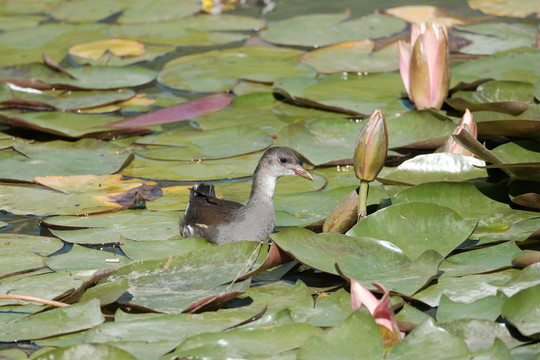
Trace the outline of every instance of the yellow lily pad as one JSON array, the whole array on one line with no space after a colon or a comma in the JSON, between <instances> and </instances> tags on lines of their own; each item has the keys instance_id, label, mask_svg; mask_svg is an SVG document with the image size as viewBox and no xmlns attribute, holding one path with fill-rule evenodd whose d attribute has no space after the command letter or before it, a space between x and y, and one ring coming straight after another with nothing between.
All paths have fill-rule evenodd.
<instances>
[{"instance_id":1,"label":"yellow lily pad","mask_svg":"<svg viewBox=\"0 0 540 360\"><path fill-rule=\"evenodd\" d=\"M424 22L428 22L443 23L448 29L456 25L463 25L465 24L463 20L450 16L446 15L443 9L434 6L414 5L403 6L387 9L386 12L396 17L407 21L411 23Z\"/></svg>"},{"instance_id":2,"label":"yellow lily pad","mask_svg":"<svg viewBox=\"0 0 540 360\"><path fill-rule=\"evenodd\" d=\"M143 55L146 51L145 45L137 41L125 39L109 39L107 40L101 40L84 43L73 46L68 50L68 53L73 56L77 56L85 59L96 60L102 57L108 52L118 57L134 57Z\"/></svg>"},{"instance_id":3,"label":"yellow lily pad","mask_svg":"<svg viewBox=\"0 0 540 360\"><path fill-rule=\"evenodd\" d=\"M523 18L535 13L537 17L540 17L540 3L535 0L500 0L496 1L490 0L469 0L468 3L471 8L475 10L479 10L484 13L499 16L509 16Z\"/></svg>"}]
</instances>

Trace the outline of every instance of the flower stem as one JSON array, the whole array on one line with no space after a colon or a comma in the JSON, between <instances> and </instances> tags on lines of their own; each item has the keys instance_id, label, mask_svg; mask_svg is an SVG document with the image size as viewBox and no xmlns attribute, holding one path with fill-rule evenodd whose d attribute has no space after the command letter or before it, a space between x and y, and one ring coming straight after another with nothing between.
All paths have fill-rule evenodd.
<instances>
[{"instance_id":1,"label":"flower stem","mask_svg":"<svg viewBox=\"0 0 540 360\"><path fill-rule=\"evenodd\" d=\"M362 220L367 217L367 200L368 194L369 182L362 179L360 185L359 190L358 211L358 223Z\"/></svg>"}]
</instances>

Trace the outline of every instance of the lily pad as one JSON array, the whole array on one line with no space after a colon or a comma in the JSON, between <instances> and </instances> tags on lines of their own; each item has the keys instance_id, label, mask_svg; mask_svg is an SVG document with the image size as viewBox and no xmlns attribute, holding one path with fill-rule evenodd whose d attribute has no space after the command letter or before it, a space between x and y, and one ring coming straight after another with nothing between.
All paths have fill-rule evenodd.
<instances>
[{"instance_id":1,"label":"lily pad","mask_svg":"<svg viewBox=\"0 0 540 360\"><path fill-rule=\"evenodd\" d=\"M532 14L540 15L540 8L537 2L533 0L520 1L512 0L506 0L501 2L495 3L488 0L469 0L468 3L471 8L475 10L479 10L487 14L502 16L508 16L524 18Z\"/></svg>"},{"instance_id":2,"label":"lily pad","mask_svg":"<svg viewBox=\"0 0 540 360\"><path fill-rule=\"evenodd\" d=\"M47 266L55 271L71 271L94 270L107 268L116 269L130 263L130 260L123 256L109 252L91 249L86 248L75 244L72 249L68 252L51 257L46 262Z\"/></svg>"},{"instance_id":3,"label":"lily pad","mask_svg":"<svg viewBox=\"0 0 540 360\"><path fill-rule=\"evenodd\" d=\"M260 32L260 36L263 40L281 45L312 47L321 47L340 42L366 39L381 38L386 37L401 31L405 28L406 24L403 20L390 16L378 14L367 15L356 19L349 19L349 11L341 14L320 14L302 15L270 23L267 28Z\"/></svg>"},{"instance_id":4,"label":"lily pad","mask_svg":"<svg viewBox=\"0 0 540 360\"><path fill-rule=\"evenodd\" d=\"M306 53L301 60L304 63L314 67L320 73L328 74L346 72L368 74L366 73L389 72L398 70L397 42L376 51L374 49L375 43L367 38L366 40L344 42L329 46Z\"/></svg>"},{"instance_id":5,"label":"lily pad","mask_svg":"<svg viewBox=\"0 0 540 360\"><path fill-rule=\"evenodd\" d=\"M292 324L280 325L268 328L265 327L249 329L235 329L227 332L211 333L204 333L187 339L170 355L182 357L191 357L204 356L237 358L266 357L292 350L301 346L311 337L321 333L322 329L306 324ZM258 346L252 347L255 342Z\"/></svg>"},{"instance_id":6,"label":"lily pad","mask_svg":"<svg viewBox=\"0 0 540 360\"><path fill-rule=\"evenodd\" d=\"M70 47L84 41L90 41L106 39L108 38L105 33L107 26L103 24L75 25L71 24L50 23L39 26L4 32L0 35L0 49L1 53L6 54L0 61L0 66L5 66L17 64L41 61L43 52L50 57L56 61L60 61L65 55ZM41 1L32 1L32 12L36 11L37 7L41 5Z\"/></svg>"},{"instance_id":7,"label":"lily pad","mask_svg":"<svg viewBox=\"0 0 540 360\"><path fill-rule=\"evenodd\" d=\"M297 355L297 359L326 359L330 358L351 359L357 359L359 354L365 359L381 359L384 352L382 339L377 325L370 314L366 312L356 311L351 314L346 320L329 331L319 335L314 336L306 341L305 345L300 349Z\"/></svg>"},{"instance_id":8,"label":"lily pad","mask_svg":"<svg viewBox=\"0 0 540 360\"><path fill-rule=\"evenodd\" d=\"M433 319L429 318L417 327L388 353L386 358L390 360L397 359L431 359L435 358L440 359L450 359L468 355L469 351L465 342L457 336L452 334L440 327L434 324Z\"/></svg>"},{"instance_id":9,"label":"lily pad","mask_svg":"<svg viewBox=\"0 0 540 360\"><path fill-rule=\"evenodd\" d=\"M14 180L32 182L35 176L64 175L105 174L109 174L117 171L128 163L133 155L128 151L113 145L93 139L85 139L75 142L70 142L57 140L48 142L31 142L19 140L14 141L13 148L0 151L0 178Z\"/></svg>"},{"instance_id":10,"label":"lily pad","mask_svg":"<svg viewBox=\"0 0 540 360\"><path fill-rule=\"evenodd\" d=\"M540 70L534 67L528 65L540 62L540 53L534 49L521 48L498 53L494 55L468 61L456 66L452 67L452 77L457 78L464 77L470 80L489 78L500 80L520 81L534 83L540 80Z\"/></svg>"},{"instance_id":11,"label":"lily pad","mask_svg":"<svg viewBox=\"0 0 540 360\"><path fill-rule=\"evenodd\" d=\"M506 298L503 294L499 293L500 294L485 297L469 303L456 302L451 300L444 294L441 296L439 305L437 311L437 320L440 322L446 322L458 319L482 319L494 321L500 316L502 306Z\"/></svg>"},{"instance_id":12,"label":"lily pad","mask_svg":"<svg viewBox=\"0 0 540 360\"><path fill-rule=\"evenodd\" d=\"M2 255L12 255L28 253L31 254L35 254L44 257L54 253L62 248L63 244L60 240L52 237L18 234L0 234L0 248Z\"/></svg>"},{"instance_id":13,"label":"lily pad","mask_svg":"<svg viewBox=\"0 0 540 360\"><path fill-rule=\"evenodd\" d=\"M479 133L493 135L501 135L511 137L531 138L536 140L540 135L540 105L532 106L531 107L517 116L488 111L484 111L474 112L474 117Z\"/></svg>"},{"instance_id":14,"label":"lily pad","mask_svg":"<svg viewBox=\"0 0 540 360\"><path fill-rule=\"evenodd\" d=\"M58 72L44 64L38 63L29 63L31 64L16 65L5 67L0 69L0 81L7 81L23 87L28 87L40 89L86 89L90 90L95 89L117 89L125 87L130 87L141 86L150 83L155 79L157 74L155 71L140 67L94 67L90 66L69 68L64 68L72 77L63 72Z\"/></svg>"},{"instance_id":15,"label":"lily pad","mask_svg":"<svg viewBox=\"0 0 540 360\"><path fill-rule=\"evenodd\" d=\"M190 251L213 246L213 245L204 239L194 238L190 238L188 239L180 239L156 241L135 241L123 240L120 245L122 250L130 260L134 261L155 260L164 259L173 256L179 255Z\"/></svg>"},{"instance_id":16,"label":"lily pad","mask_svg":"<svg viewBox=\"0 0 540 360\"><path fill-rule=\"evenodd\" d=\"M407 106L401 101L402 91L402 81L399 74L394 73L386 74L356 75L333 75L316 79L311 79L307 77L283 78L274 83L274 91L297 103L321 109L345 113L356 116L367 116L372 113L375 108L380 108L386 116L392 116L400 112L408 110Z\"/></svg>"},{"instance_id":17,"label":"lily pad","mask_svg":"<svg viewBox=\"0 0 540 360\"><path fill-rule=\"evenodd\" d=\"M535 45L536 31L535 27L525 24L516 24L500 22L489 23L475 24L467 26L456 26L454 30L458 36L463 37L473 43L461 48L459 52L470 54L474 54L491 55L497 52L508 50L521 47L532 47Z\"/></svg>"},{"instance_id":18,"label":"lily pad","mask_svg":"<svg viewBox=\"0 0 540 360\"><path fill-rule=\"evenodd\" d=\"M42 111L40 112L14 113L8 112L0 112L0 122L16 128L28 129L54 135L75 139L89 137L107 139L121 135L131 135L144 134L151 131L140 127L112 128L107 125L115 118L108 115L85 115L62 112L50 111Z\"/></svg>"},{"instance_id":19,"label":"lily pad","mask_svg":"<svg viewBox=\"0 0 540 360\"><path fill-rule=\"evenodd\" d=\"M231 89L240 79L244 79L258 82L271 83L283 77L303 76L313 78L316 72L310 67L299 63L303 51L282 48L260 47L247 47L238 49L216 50L198 54L180 57L167 63L159 74L158 81L167 87L194 92L217 92Z\"/></svg>"},{"instance_id":20,"label":"lily pad","mask_svg":"<svg viewBox=\"0 0 540 360\"><path fill-rule=\"evenodd\" d=\"M80 217L72 216L52 217L45 220L46 225L52 227L68 227L73 229L63 230L51 229L52 233L67 242L82 244L93 244L114 243L119 242L124 238L134 241L151 240L166 240L178 234L178 224L179 218L178 214L171 212L156 213L145 211L134 210L132 211L126 211L116 214L108 214Z\"/></svg>"},{"instance_id":21,"label":"lily pad","mask_svg":"<svg viewBox=\"0 0 540 360\"><path fill-rule=\"evenodd\" d=\"M129 283L129 292L132 296L131 303L167 313L179 313L185 310L194 302L210 296L232 292L238 294L246 290L245 282L224 286L220 285L230 282L255 269L265 260L268 247L257 242L237 242L219 246L202 249L161 260L150 260L134 263L118 270L111 276L111 280L122 278L127 278ZM221 270L216 272L216 267Z\"/></svg>"},{"instance_id":22,"label":"lily pad","mask_svg":"<svg viewBox=\"0 0 540 360\"><path fill-rule=\"evenodd\" d=\"M245 40L250 36L246 33L242 33L242 31L255 31L265 26L265 22L263 20L245 16L223 14L218 16L202 14L201 15L170 21L148 24L130 24L114 25L109 27L108 32L114 37L137 40L147 44L166 45L178 47L218 45Z\"/></svg>"},{"instance_id":23,"label":"lily pad","mask_svg":"<svg viewBox=\"0 0 540 360\"><path fill-rule=\"evenodd\" d=\"M442 259L440 255L433 252L424 254L415 262L410 261L408 257L398 248L387 241L364 237L349 236L333 233L314 234L308 230L297 228L290 228L270 236L276 242L278 246L301 262L313 268L337 275L336 263L344 274L359 281L366 287L373 288L372 282L377 282L390 289L410 296L419 289L436 274L438 265ZM403 279L404 272L408 274L407 279Z\"/></svg>"},{"instance_id":24,"label":"lily pad","mask_svg":"<svg viewBox=\"0 0 540 360\"><path fill-rule=\"evenodd\" d=\"M224 158L231 157L263 150L273 144L273 139L263 131L246 127L233 127L209 131L202 131L181 129L168 131L155 135L147 136L136 141L137 144L167 146L158 148L147 146L148 150L140 150L136 152L140 155L149 158L159 160L203 160ZM231 139L238 139L232 143Z\"/></svg>"},{"instance_id":25,"label":"lily pad","mask_svg":"<svg viewBox=\"0 0 540 360\"><path fill-rule=\"evenodd\" d=\"M365 219L356 224L347 234L353 236L365 236L387 241L398 247L411 259L415 259L427 250L435 250L444 257L467 239L474 229L475 224L464 220L458 213L451 209L434 204L419 202L408 202L390 206L370 215Z\"/></svg>"},{"instance_id":26,"label":"lily pad","mask_svg":"<svg viewBox=\"0 0 540 360\"><path fill-rule=\"evenodd\" d=\"M539 303L540 295L540 285L535 285L535 286L522 290L505 301L502 308L502 315L509 321L525 336L531 336L540 333Z\"/></svg>"},{"instance_id":27,"label":"lily pad","mask_svg":"<svg viewBox=\"0 0 540 360\"><path fill-rule=\"evenodd\" d=\"M112 360L121 358L127 360L135 360L138 358L126 351L114 346L105 344L77 344L46 351L33 358L37 359L36 360L56 358L60 358L75 357L81 360Z\"/></svg>"},{"instance_id":28,"label":"lily pad","mask_svg":"<svg viewBox=\"0 0 540 360\"><path fill-rule=\"evenodd\" d=\"M462 181L480 178L487 178L488 174L486 170L478 167L487 165L484 161L473 157L458 154L444 153L434 153L432 154L419 155L400 164L399 166L391 168L387 167L383 168L377 177L382 183L397 183L410 185L414 185L428 182L447 181Z\"/></svg>"},{"instance_id":29,"label":"lily pad","mask_svg":"<svg viewBox=\"0 0 540 360\"><path fill-rule=\"evenodd\" d=\"M512 259L522 251L514 242L510 241L501 244L469 251L451 256L441 263L439 270L444 272L444 276L460 276L487 272L512 267Z\"/></svg>"},{"instance_id":30,"label":"lily pad","mask_svg":"<svg viewBox=\"0 0 540 360\"><path fill-rule=\"evenodd\" d=\"M90 328L103 322L104 320L100 309L98 300L92 300L84 303L75 304L68 307L55 309L47 312L43 312L30 317L19 319L9 325L11 326L0 328L0 341L6 342L37 339L54 335L63 334Z\"/></svg>"}]
</instances>

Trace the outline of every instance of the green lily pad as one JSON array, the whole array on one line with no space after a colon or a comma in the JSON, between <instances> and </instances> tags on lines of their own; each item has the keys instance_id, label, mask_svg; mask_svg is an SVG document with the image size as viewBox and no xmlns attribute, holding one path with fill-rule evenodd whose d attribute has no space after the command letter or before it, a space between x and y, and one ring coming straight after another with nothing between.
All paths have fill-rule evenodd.
<instances>
[{"instance_id":1,"label":"green lily pad","mask_svg":"<svg viewBox=\"0 0 540 360\"><path fill-rule=\"evenodd\" d=\"M513 278L513 276L520 272L514 269L510 269L489 274L471 275L460 277L443 277L438 280L438 283L427 288L414 295L414 298L419 300L432 306L437 306L443 293L451 300L456 302L469 303L490 296L495 296L504 284Z\"/></svg>"},{"instance_id":2,"label":"green lily pad","mask_svg":"<svg viewBox=\"0 0 540 360\"><path fill-rule=\"evenodd\" d=\"M130 260L120 255L104 251L89 249L75 244L70 251L48 258L46 262L48 267L55 271L71 271L94 270L106 268L115 269L126 265L130 263Z\"/></svg>"},{"instance_id":3,"label":"green lily pad","mask_svg":"<svg viewBox=\"0 0 540 360\"><path fill-rule=\"evenodd\" d=\"M142 128L121 128L109 127L105 126L115 119L113 116L105 115L85 115L62 112L50 111L43 111L41 112L18 113L0 112L0 122L4 123L16 128L28 129L55 135L75 139L86 137L105 138L109 138L121 135L130 135L143 134L150 131Z\"/></svg>"},{"instance_id":4,"label":"green lily pad","mask_svg":"<svg viewBox=\"0 0 540 360\"><path fill-rule=\"evenodd\" d=\"M368 39L363 41L351 41L340 43L311 51L303 56L301 61L313 67L320 73L328 74L346 72L367 74L381 72L390 72L398 70L398 55L397 42L374 52L374 43Z\"/></svg>"},{"instance_id":5,"label":"green lily pad","mask_svg":"<svg viewBox=\"0 0 540 360\"><path fill-rule=\"evenodd\" d=\"M298 352L297 359L326 359L330 358L349 359L358 359L359 353L363 359L382 359L384 351L383 344L379 329L372 316L366 312L356 311L340 324L327 332L314 336L307 340Z\"/></svg>"},{"instance_id":6,"label":"green lily pad","mask_svg":"<svg viewBox=\"0 0 540 360\"><path fill-rule=\"evenodd\" d=\"M70 111L106 105L127 100L135 96L135 92L129 89L125 89L106 91L58 91L44 92L37 90L31 92L23 91L11 84L0 84L0 103L8 106L25 107L32 109L38 108L39 109L44 108L48 110L53 109L61 111Z\"/></svg>"},{"instance_id":7,"label":"green lily pad","mask_svg":"<svg viewBox=\"0 0 540 360\"><path fill-rule=\"evenodd\" d=\"M133 66L129 67L96 67L88 66L69 68L64 69L74 77L71 77L65 73L56 71L44 64L38 63L29 63L31 64L16 65L5 67L0 69L0 80L7 81L23 87L31 87L45 89L74 89L116 89L127 87L141 86L152 82L156 77L156 72L145 68Z\"/></svg>"},{"instance_id":8,"label":"green lily pad","mask_svg":"<svg viewBox=\"0 0 540 360\"><path fill-rule=\"evenodd\" d=\"M137 151L138 154L145 157L158 160L200 160L215 159L231 157L263 150L272 145L273 139L264 132L260 130L244 127L233 127L209 131L203 131L179 129L177 130L166 131L160 134L147 136L136 141L137 144L165 146L168 147L154 148L148 145L148 150L141 150ZM231 139L238 139L232 143Z\"/></svg>"},{"instance_id":9,"label":"green lily pad","mask_svg":"<svg viewBox=\"0 0 540 360\"><path fill-rule=\"evenodd\" d=\"M135 360L138 358L127 351L126 351L114 346L103 344L77 344L46 351L33 358L37 360L43 359L42 360L54 358L63 358L74 357L81 360L112 360L116 359Z\"/></svg>"},{"instance_id":10,"label":"green lily pad","mask_svg":"<svg viewBox=\"0 0 540 360\"><path fill-rule=\"evenodd\" d=\"M389 147L393 148L436 149L443 145L454 130L456 126L449 117L447 117L433 109L425 110L411 110L404 113L392 116L386 116L387 130L388 128Z\"/></svg>"},{"instance_id":11,"label":"green lily pad","mask_svg":"<svg viewBox=\"0 0 540 360\"><path fill-rule=\"evenodd\" d=\"M28 28L36 27L39 23L45 19L45 16L24 16L19 17L11 16L0 16L0 28L3 32L21 29Z\"/></svg>"},{"instance_id":12,"label":"green lily pad","mask_svg":"<svg viewBox=\"0 0 540 360\"><path fill-rule=\"evenodd\" d=\"M386 37L401 31L405 28L406 24L403 20L387 15L373 14L350 20L348 11L340 14L320 14L302 15L270 23L267 28L260 32L260 36L263 40L281 45L287 45L309 47L321 47L340 42L366 39L381 38Z\"/></svg>"},{"instance_id":13,"label":"green lily pad","mask_svg":"<svg viewBox=\"0 0 540 360\"><path fill-rule=\"evenodd\" d=\"M493 135L501 135L511 137L531 138L536 140L540 135L540 105L532 106L527 110L516 116L488 111L484 111L474 112L474 117L479 133Z\"/></svg>"},{"instance_id":14,"label":"green lily pad","mask_svg":"<svg viewBox=\"0 0 540 360\"><path fill-rule=\"evenodd\" d=\"M459 154L445 153L435 153L431 154L419 155L411 159L407 160L398 166L390 168L384 167L377 177L382 183L390 183L394 182L412 185L429 182L446 181L462 181L480 178L487 178L488 174L486 170L478 167L487 165L484 161L473 157Z\"/></svg>"},{"instance_id":15,"label":"green lily pad","mask_svg":"<svg viewBox=\"0 0 540 360\"><path fill-rule=\"evenodd\" d=\"M505 324L494 322L494 321L478 319L458 319L447 323L441 324L441 327L448 331L450 333L463 339L471 351L477 351L489 349L497 338L510 348L516 347L523 343L523 342L513 338Z\"/></svg>"},{"instance_id":16,"label":"green lily pad","mask_svg":"<svg viewBox=\"0 0 540 360\"><path fill-rule=\"evenodd\" d=\"M222 14L218 16L205 14L199 14L201 15L188 17L172 21L167 21L149 24L135 24L131 25L127 24L113 25L109 27L108 31L113 37L137 40L149 44L176 46L203 46L218 45L245 40L250 36L246 33L242 33L242 31L253 31L265 26L265 22L263 20L245 16Z\"/></svg>"},{"instance_id":17,"label":"green lily pad","mask_svg":"<svg viewBox=\"0 0 540 360\"><path fill-rule=\"evenodd\" d=\"M98 59L92 60L80 57L74 55L70 55L69 60L80 65L103 66L109 66L118 67L151 62L159 58L167 55L175 51L176 48L172 46L160 46L149 45L145 46L146 50L144 54L138 56L120 57L114 55L108 52Z\"/></svg>"},{"instance_id":18,"label":"green lily pad","mask_svg":"<svg viewBox=\"0 0 540 360\"><path fill-rule=\"evenodd\" d=\"M387 117L408 110L401 99L403 88L401 77L395 73L390 74L354 75L332 75L316 79L312 79L307 77L283 78L273 84L275 91L297 103L322 109L340 112L357 116L360 115L367 116L372 113L375 108L380 108Z\"/></svg>"},{"instance_id":19,"label":"green lily pad","mask_svg":"<svg viewBox=\"0 0 540 360\"><path fill-rule=\"evenodd\" d=\"M398 248L389 242L366 237L347 236L342 234L326 233L316 235L308 230L297 228L290 228L270 236L281 248L299 261L313 268L337 275L336 263L344 274L359 281L366 287L373 288L372 282L377 282L390 289L410 296L419 289L437 273L437 268L442 259L440 255L430 252L423 254L414 262L410 261L408 257ZM403 273L408 273L407 279L403 279Z\"/></svg>"},{"instance_id":20,"label":"green lily pad","mask_svg":"<svg viewBox=\"0 0 540 360\"><path fill-rule=\"evenodd\" d=\"M306 313L304 315L303 320L311 325L323 327L338 326L350 316L352 312L351 297L350 293L342 289L341 289L317 301L314 308L308 308ZM300 313L301 308L293 312L296 315Z\"/></svg>"},{"instance_id":21,"label":"green lily pad","mask_svg":"<svg viewBox=\"0 0 540 360\"><path fill-rule=\"evenodd\" d=\"M6 342L37 339L55 335L69 333L90 328L99 324L104 321L100 308L98 300L90 300L90 301L37 314L30 317L22 318L0 329L0 341Z\"/></svg>"},{"instance_id":22,"label":"green lily pad","mask_svg":"<svg viewBox=\"0 0 540 360\"><path fill-rule=\"evenodd\" d=\"M500 294L485 297L469 303L457 302L453 301L443 294L440 299L439 305L437 311L437 320L440 322L447 322L459 319L482 319L494 321L500 316L501 308L506 298L501 292Z\"/></svg>"},{"instance_id":23,"label":"green lily pad","mask_svg":"<svg viewBox=\"0 0 540 360\"><path fill-rule=\"evenodd\" d=\"M65 227L72 228L67 230L50 229L52 233L67 242L82 244L93 244L114 243L119 242L124 238L132 241L151 240L155 241L160 240L166 240L178 234L178 228L179 214L172 212L162 212L162 213L137 210L131 211L123 211L120 213L89 216L66 216L52 217L48 218L44 221L47 226Z\"/></svg>"},{"instance_id":24,"label":"green lily pad","mask_svg":"<svg viewBox=\"0 0 540 360\"><path fill-rule=\"evenodd\" d=\"M35 254L44 257L52 254L59 250L63 247L63 243L59 239L51 237L20 234L0 234L0 252L4 255L13 255L26 253L31 254Z\"/></svg>"},{"instance_id":25,"label":"green lily pad","mask_svg":"<svg viewBox=\"0 0 540 360\"><path fill-rule=\"evenodd\" d=\"M163 161L143 158L136 156L133 162L121 172L125 176L163 180L196 182L212 180L241 178L252 175L262 154L260 153L255 153L226 159L199 161L195 162L187 161Z\"/></svg>"},{"instance_id":26,"label":"green lily pad","mask_svg":"<svg viewBox=\"0 0 540 360\"><path fill-rule=\"evenodd\" d=\"M508 16L524 18L535 13L540 17L540 8L537 2L533 0L520 1L512 0L508 0L498 3L494 3L488 0L468 0L468 3L471 8L475 10L479 10L487 14L490 14L498 16Z\"/></svg>"},{"instance_id":27,"label":"green lily pad","mask_svg":"<svg viewBox=\"0 0 540 360\"><path fill-rule=\"evenodd\" d=\"M334 161L352 158L357 137L364 124L363 122L349 120L338 118L328 118L326 119L307 120L303 122L296 122L286 127L279 133L276 146L284 146L293 147L305 157L314 165L320 165Z\"/></svg>"},{"instance_id":28,"label":"green lily pad","mask_svg":"<svg viewBox=\"0 0 540 360\"><path fill-rule=\"evenodd\" d=\"M444 276L460 276L472 274L483 273L500 269L512 267L512 259L522 251L512 240L501 244L469 251L454 255L448 258L441 263L439 270L444 272Z\"/></svg>"},{"instance_id":29,"label":"green lily pad","mask_svg":"<svg viewBox=\"0 0 540 360\"><path fill-rule=\"evenodd\" d=\"M514 50L498 53L494 55L468 61L456 66L452 68L452 77L457 78L464 77L470 80L489 78L500 80L520 81L534 83L540 80L540 70L534 67L528 65L540 62L540 53L534 49L521 48L521 49Z\"/></svg>"},{"instance_id":30,"label":"green lily pad","mask_svg":"<svg viewBox=\"0 0 540 360\"><path fill-rule=\"evenodd\" d=\"M156 260L168 258L170 256L176 256L190 251L213 246L213 245L204 239L194 238L189 238L187 239L164 240L158 241L135 241L123 240L121 243L121 248L128 258L134 261L152 260Z\"/></svg>"},{"instance_id":31,"label":"green lily pad","mask_svg":"<svg viewBox=\"0 0 540 360\"><path fill-rule=\"evenodd\" d=\"M45 264L45 258L35 254L30 254L14 254L0 255L0 276L4 276L8 274L30 271L34 269L42 268Z\"/></svg>"},{"instance_id":32,"label":"green lily pad","mask_svg":"<svg viewBox=\"0 0 540 360\"><path fill-rule=\"evenodd\" d=\"M302 76L312 78L316 73L311 67L298 63L303 51L282 48L262 47L247 47L238 49L216 50L198 54L180 57L167 63L159 74L158 81L167 87L194 92L217 92L231 89L239 79L244 79L259 82L270 83L284 77Z\"/></svg>"},{"instance_id":33,"label":"green lily pad","mask_svg":"<svg viewBox=\"0 0 540 360\"><path fill-rule=\"evenodd\" d=\"M491 55L497 52L508 50L520 47L533 47L535 43L536 31L535 27L527 24L522 24L498 22L490 23L476 24L465 26L457 26L453 28L457 35L471 41L472 43L461 48L459 52L470 54L474 54Z\"/></svg>"},{"instance_id":34,"label":"green lily pad","mask_svg":"<svg viewBox=\"0 0 540 360\"><path fill-rule=\"evenodd\" d=\"M249 283L242 282L225 286L220 285L230 282L260 266L265 259L268 248L265 244L261 249L259 242L237 242L229 244L196 250L162 260L150 260L134 263L117 270L110 278L114 280L127 277L129 284L129 292L132 296L131 303L167 313L179 313L185 310L194 302L210 296L234 292L244 292ZM217 273L216 268L220 269Z\"/></svg>"},{"instance_id":35,"label":"green lily pad","mask_svg":"<svg viewBox=\"0 0 540 360\"><path fill-rule=\"evenodd\" d=\"M19 294L37 297L50 300L64 293L69 290L79 288L83 282L89 279L91 274L85 273L78 273L60 272L58 273L46 271L42 271L10 277L0 280L0 293L7 294ZM13 304L20 304L20 300L0 300L0 305Z\"/></svg>"},{"instance_id":36,"label":"green lily pad","mask_svg":"<svg viewBox=\"0 0 540 360\"><path fill-rule=\"evenodd\" d=\"M206 333L194 336L185 341L170 355L182 357L201 356L226 357L248 358L251 357L265 357L297 348L303 345L307 340L313 336L321 333L322 329L306 324L297 323L299 324L287 324L269 328L249 329L235 329L228 332L210 333ZM259 344L254 348L253 343Z\"/></svg>"},{"instance_id":37,"label":"green lily pad","mask_svg":"<svg viewBox=\"0 0 540 360\"><path fill-rule=\"evenodd\" d=\"M434 204L419 202L408 202L390 206L376 212L354 226L347 234L353 236L365 236L388 241L401 249L410 259L415 259L427 250L435 250L444 257L467 239L474 229L475 223L465 221L458 213L451 209Z\"/></svg>"},{"instance_id":38,"label":"green lily pad","mask_svg":"<svg viewBox=\"0 0 540 360\"><path fill-rule=\"evenodd\" d=\"M0 34L0 53L5 54L0 61L0 66L42 61L42 53L46 53L50 57L57 62L62 60L70 47L82 42L107 39L105 32L107 26L103 24L75 25L71 24L49 23L40 26L4 32ZM37 6L44 2L40 2L32 1L32 12L36 11Z\"/></svg>"},{"instance_id":39,"label":"green lily pad","mask_svg":"<svg viewBox=\"0 0 540 360\"><path fill-rule=\"evenodd\" d=\"M191 0L183 1L180 3L171 2L170 0L147 0L145 1L130 2L130 1L125 2L125 8L118 20L116 22L121 24L142 23L160 23L171 19L182 18L198 13L201 7L201 3L196 0ZM97 3L89 1L85 3L85 5L90 4L94 5ZM68 21L71 21L69 17L72 14L67 10ZM110 6L110 3L105 1L104 3ZM82 9L88 10L87 6ZM140 15L144 13L144 17Z\"/></svg>"},{"instance_id":40,"label":"green lily pad","mask_svg":"<svg viewBox=\"0 0 540 360\"><path fill-rule=\"evenodd\" d=\"M117 171L124 166L131 160L132 154L122 148L94 139L85 139L75 142L70 142L57 140L48 142L34 142L15 140L13 144L13 150L9 149L0 151L0 178L14 180L32 182L35 176L99 174L109 174Z\"/></svg>"},{"instance_id":41,"label":"green lily pad","mask_svg":"<svg viewBox=\"0 0 540 360\"><path fill-rule=\"evenodd\" d=\"M79 301L79 302L83 302L88 301L92 299L99 299L101 307L115 302L128 290L128 283L126 279L119 279L119 280L98 285L88 288L84 293Z\"/></svg>"},{"instance_id":42,"label":"green lily pad","mask_svg":"<svg viewBox=\"0 0 540 360\"><path fill-rule=\"evenodd\" d=\"M388 360L401 359L450 359L468 355L469 351L466 344L462 339L455 335L434 324L433 320L428 318L393 348L389 352L386 357Z\"/></svg>"},{"instance_id":43,"label":"green lily pad","mask_svg":"<svg viewBox=\"0 0 540 360\"><path fill-rule=\"evenodd\" d=\"M538 213L513 209L506 203L507 199L506 190L496 185L477 183L463 183L441 182L439 183L425 183L405 190L394 196L392 200L393 204L415 201L419 201L435 203L452 209L458 213L465 219L471 221L478 221L478 226L475 231L475 235L490 233L505 233L513 223L520 221L538 217ZM511 240L512 233L508 233L507 240Z\"/></svg>"}]
</instances>

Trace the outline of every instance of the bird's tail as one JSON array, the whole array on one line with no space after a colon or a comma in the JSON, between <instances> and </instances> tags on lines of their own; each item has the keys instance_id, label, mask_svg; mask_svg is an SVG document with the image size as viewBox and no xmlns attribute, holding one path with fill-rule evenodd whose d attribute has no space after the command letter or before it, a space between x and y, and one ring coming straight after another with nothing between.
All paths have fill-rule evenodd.
<instances>
[{"instance_id":1,"label":"bird's tail","mask_svg":"<svg viewBox=\"0 0 540 360\"><path fill-rule=\"evenodd\" d=\"M192 187L190 193L190 200L197 196L212 197L216 197L215 190L214 186L209 184L201 183L202 184L197 184Z\"/></svg>"}]
</instances>

